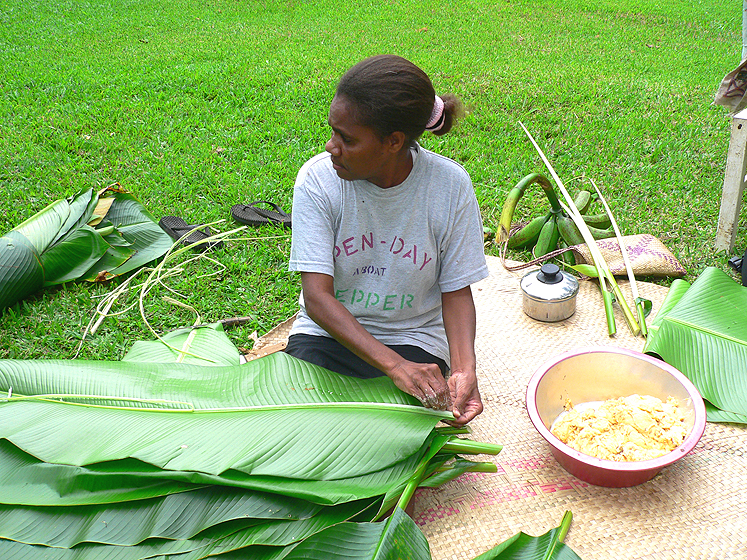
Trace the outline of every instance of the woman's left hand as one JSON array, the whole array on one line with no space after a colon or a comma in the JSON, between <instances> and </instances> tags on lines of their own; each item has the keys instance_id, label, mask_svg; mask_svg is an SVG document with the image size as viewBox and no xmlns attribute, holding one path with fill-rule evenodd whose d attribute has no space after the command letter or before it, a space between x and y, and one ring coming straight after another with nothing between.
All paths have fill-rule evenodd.
<instances>
[{"instance_id":1,"label":"woman's left hand","mask_svg":"<svg viewBox=\"0 0 747 560\"><path fill-rule=\"evenodd\" d=\"M478 387L476 372L476 360L474 348L476 329L476 315L470 287L466 287L460 290L442 293L443 318L450 351L452 371L447 383L449 388L452 404L452 409L455 419L452 424L458 426L465 425L483 411L483 406Z\"/></svg>"},{"instance_id":2,"label":"woman's left hand","mask_svg":"<svg viewBox=\"0 0 747 560\"><path fill-rule=\"evenodd\" d=\"M452 404L452 409L455 419L451 424L461 426L468 423L483 411L483 406L478 387L476 375L474 372L468 372L463 370L453 371L448 380L448 386L450 391Z\"/></svg>"}]
</instances>

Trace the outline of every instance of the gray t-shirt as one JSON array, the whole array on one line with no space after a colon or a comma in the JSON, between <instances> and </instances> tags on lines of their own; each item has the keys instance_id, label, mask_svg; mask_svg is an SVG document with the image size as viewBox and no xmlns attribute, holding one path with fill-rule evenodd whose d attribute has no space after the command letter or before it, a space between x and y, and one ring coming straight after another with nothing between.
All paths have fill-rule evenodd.
<instances>
[{"instance_id":1,"label":"gray t-shirt","mask_svg":"<svg viewBox=\"0 0 747 560\"><path fill-rule=\"evenodd\" d=\"M289 270L323 273L333 277L336 297L376 339L387 345L404 344L416 345L449 363L449 353L441 312L441 293L456 291L488 276L484 254L482 221L471 181L465 169L454 161L417 146L413 151L413 168L406 180L395 187L383 189L365 180L349 181L339 178L332 166L329 153L318 154L299 170L294 190L292 242ZM290 333L330 336L307 316L301 293L299 314Z\"/></svg>"}]
</instances>

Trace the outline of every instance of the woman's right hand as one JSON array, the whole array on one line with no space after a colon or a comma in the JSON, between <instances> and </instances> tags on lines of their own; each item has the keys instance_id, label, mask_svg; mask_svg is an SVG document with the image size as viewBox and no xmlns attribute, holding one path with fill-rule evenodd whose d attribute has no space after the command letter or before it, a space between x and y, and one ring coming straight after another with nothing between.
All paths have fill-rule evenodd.
<instances>
[{"instance_id":1,"label":"woman's right hand","mask_svg":"<svg viewBox=\"0 0 747 560\"><path fill-rule=\"evenodd\" d=\"M399 389L415 397L426 407L441 410L451 409L451 397L449 388L438 365L411 362L403 359L394 366L387 374Z\"/></svg>"}]
</instances>

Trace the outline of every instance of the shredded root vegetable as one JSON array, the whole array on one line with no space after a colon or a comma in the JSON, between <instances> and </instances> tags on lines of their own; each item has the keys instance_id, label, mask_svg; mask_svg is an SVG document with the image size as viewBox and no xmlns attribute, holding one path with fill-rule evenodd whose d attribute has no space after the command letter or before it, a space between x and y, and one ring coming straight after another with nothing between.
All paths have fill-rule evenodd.
<instances>
[{"instance_id":1,"label":"shredded root vegetable","mask_svg":"<svg viewBox=\"0 0 747 560\"><path fill-rule=\"evenodd\" d=\"M617 461L639 461L652 459L663 455L677 448L684 440L688 433L684 411L675 398L669 397L665 403L656 397L635 395L606 400L598 406L574 407L571 402L566 402L566 410L551 427L552 433L569 446L585 454L602 459Z\"/></svg>"}]
</instances>

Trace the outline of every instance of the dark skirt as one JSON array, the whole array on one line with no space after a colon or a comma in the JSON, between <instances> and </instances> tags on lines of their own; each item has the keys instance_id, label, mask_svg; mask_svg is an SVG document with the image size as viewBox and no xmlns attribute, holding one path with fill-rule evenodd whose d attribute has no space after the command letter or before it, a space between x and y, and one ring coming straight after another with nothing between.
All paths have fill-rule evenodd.
<instances>
[{"instance_id":1,"label":"dark skirt","mask_svg":"<svg viewBox=\"0 0 747 560\"><path fill-rule=\"evenodd\" d=\"M371 378L383 376L383 372L364 361L331 337L302 334L296 334L289 337L285 352L299 359L315 364L344 375L361 378ZM448 367L445 361L414 345L388 345L388 347L407 360L417 363L436 363L445 377L448 372Z\"/></svg>"}]
</instances>

